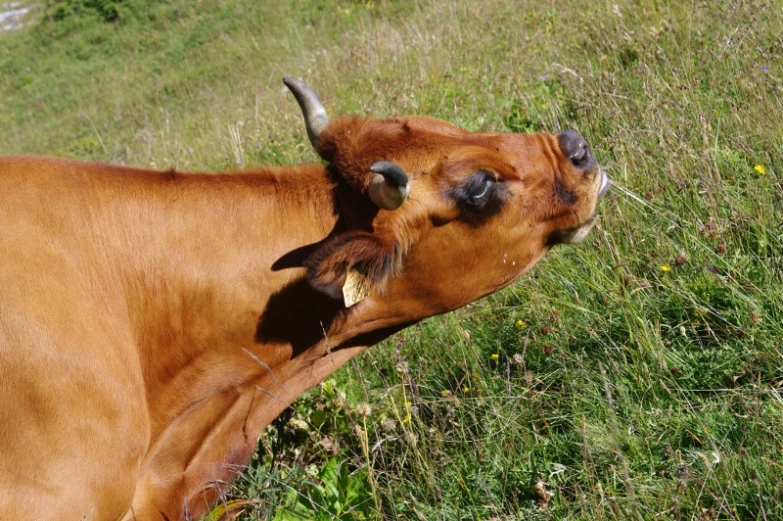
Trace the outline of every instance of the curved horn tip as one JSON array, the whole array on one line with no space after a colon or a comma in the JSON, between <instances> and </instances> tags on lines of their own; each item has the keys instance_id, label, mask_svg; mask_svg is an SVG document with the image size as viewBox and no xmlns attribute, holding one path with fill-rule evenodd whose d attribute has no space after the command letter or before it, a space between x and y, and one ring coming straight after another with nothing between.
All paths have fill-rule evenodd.
<instances>
[{"instance_id":1,"label":"curved horn tip","mask_svg":"<svg viewBox=\"0 0 783 521\"><path fill-rule=\"evenodd\" d=\"M409 178L404 170L399 166L392 162L386 161L377 161L370 166L370 170L375 173L380 174L385 178L387 184L395 187L402 188L410 185Z\"/></svg>"},{"instance_id":2,"label":"curved horn tip","mask_svg":"<svg viewBox=\"0 0 783 521\"><path fill-rule=\"evenodd\" d=\"M304 82L299 78L292 76L286 75L282 77L284 83L289 89L293 89L301 85L304 85Z\"/></svg>"},{"instance_id":3,"label":"curved horn tip","mask_svg":"<svg viewBox=\"0 0 783 521\"><path fill-rule=\"evenodd\" d=\"M293 94L302 111L305 121L306 129L310 140L314 147L318 150L317 142L320 134L329 122L326 111L317 94L307 85L300 79L290 76L284 76L283 80L285 84Z\"/></svg>"},{"instance_id":4,"label":"curved horn tip","mask_svg":"<svg viewBox=\"0 0 783 521\"><path fill-rule=\"evenodd\" d=\"M298 99L312 100L319 105L321 104L320 100L314 90L310 87L302 80L296 77L287 75L282 78L284 83L295 96Z\"/></svg>"}]
</instances>

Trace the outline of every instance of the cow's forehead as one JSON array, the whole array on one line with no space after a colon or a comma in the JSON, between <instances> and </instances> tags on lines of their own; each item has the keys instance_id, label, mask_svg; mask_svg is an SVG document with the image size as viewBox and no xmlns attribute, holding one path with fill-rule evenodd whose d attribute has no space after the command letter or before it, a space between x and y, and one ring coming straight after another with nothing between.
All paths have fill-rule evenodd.
<instances>
[{"instance_id":1,"label":"cow's forehead","mask_svg":"<svg viewBox=\"0 0 783 521\"><path fill-rule=\"evenodd\" d=\"M478 168L491 168L491 163L502 162L513 170L526 171L534 164L540 165L554 161L561 152L555 136L547 133L524 134L512 133L470 132L450 123L437 119L424 116L411 116L377 121L382 124L396 126L404 131L397 136L409 136L400 142L402 155L399 159L415 157L418 163L426 169L451 158L474 159Z\"/></svg>"},{"instance_id":2,"label":"cow's forehead","mask_svg":"<svg viewBox=\"0 0 783 521\"><path fill-rule=\"evenodd\" d=\"M407 117L395 118L391 121L396 121L403 125L411 129L416 130L432 132L448 134L457 137L467 134L468 132L458 126L442 120L426 116L409 116Z\"/></svg>"},{"instance_id":3,"label":"cow's forehead","mask_svg":"<svg viewBox=\"0 0 783 521\"><path fill-rule=\"evenodd\" d=\"M421 137L430 136L434 139L448 138L454 146L467 145L482 146L494 149L499 152L510 153L519 153L540 151L542 147L558 149L556 141L552 135L547 133L524 134L512 133L484 132L472 132L445 121L425 116L411 116L409 117L393 118L389 121L399 125Z\"/></svg>"}]
</instances>

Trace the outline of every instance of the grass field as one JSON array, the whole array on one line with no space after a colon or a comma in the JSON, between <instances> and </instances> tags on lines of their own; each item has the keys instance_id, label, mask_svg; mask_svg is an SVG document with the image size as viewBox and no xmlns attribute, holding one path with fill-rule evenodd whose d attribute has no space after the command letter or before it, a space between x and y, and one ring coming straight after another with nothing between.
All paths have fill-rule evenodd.
<instances>
[{"instance_id":1,"label":"grass field","mask_svg":"<svg viewBox=\"0 0 783 521\"><path fill-rule=\"evenodd\" d=\"M783 0L690 1L622 0L583 2L515 0L296 0L276 2L242 0L92 1L94 10L58 10L70 2L35 3L23 29L0 33L0 153L45 153L145 166L208 169L314 160L296 105L280 81L284 73L302 77L320 93L330 114L353 112L377 117L426 113L474 130L523 131L577 129L589 140L616 185L602 204L600 225L582 246L554 250L521 283L466 308L412 327L369 351L308 394L262 436L256 458L237 481L235 498L213 511L213 520L234 508L242 520L759 520L783 520L783 63Z\"/></svg>"}]
</instances>

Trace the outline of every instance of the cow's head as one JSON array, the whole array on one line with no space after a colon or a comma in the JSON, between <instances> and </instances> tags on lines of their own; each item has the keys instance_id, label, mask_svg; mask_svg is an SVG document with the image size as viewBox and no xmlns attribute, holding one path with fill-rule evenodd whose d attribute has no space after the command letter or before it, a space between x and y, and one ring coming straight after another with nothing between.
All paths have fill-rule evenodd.
<instances>
[{"instance_id":1,"label":"cow's head","mask_svg":"<svg viewBox=\"0 0 783 521\"><path fill-rule=\"evenodd\" d=\"M298 79L284 79L304 112L309 139L342 186L337 198L344 227L325 242L306 262L310 283L319 290L352 305L368 295L390 298L413 295L428 314L448 311L504 287L530 268L552 245L579 243L595 224L597 202L610 185L586 141L572 129L557 135L471 133L442 121L423 116L377 120L349 116L330 121L316 94Z\"/></svg>"}]
</instances>

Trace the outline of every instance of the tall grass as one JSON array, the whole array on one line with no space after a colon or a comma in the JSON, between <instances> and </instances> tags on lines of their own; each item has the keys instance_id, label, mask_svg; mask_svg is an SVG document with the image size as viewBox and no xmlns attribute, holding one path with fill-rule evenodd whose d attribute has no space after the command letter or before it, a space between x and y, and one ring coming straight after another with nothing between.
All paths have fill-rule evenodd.
<instances>
[{"instance_id":1,"label":"tall grass","mask_svg":"<svg viewBox=\"0 0 783 521\"><path fill-rule=\"evenodd\" d=\"M591 241L578 247L554 251L519 284L454 313L428 320L377 346L302 399L263 435L256 459L238 480L236 500L216 509L214 517L243 509L242 519L479 519L483 520L572 519L772 520L783 518L783 181L783 22L781 1L671 2L658 0L570 2L424 0L301 0L274 3L239 0L174 1L143 6L112 23L85 18L64 27L51 20L0 36L0 151L48 153L181 169L211 169L263 162L290 163L313 159L296 107L279 82L283 73L301 76L319 91L331 113L428 114L474 130L517 131L577 129L588 139L615 182Z\"/></svg>"}]
</instances>

